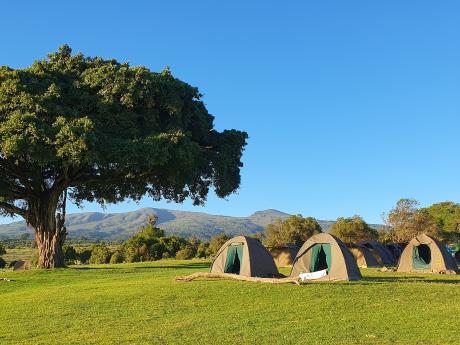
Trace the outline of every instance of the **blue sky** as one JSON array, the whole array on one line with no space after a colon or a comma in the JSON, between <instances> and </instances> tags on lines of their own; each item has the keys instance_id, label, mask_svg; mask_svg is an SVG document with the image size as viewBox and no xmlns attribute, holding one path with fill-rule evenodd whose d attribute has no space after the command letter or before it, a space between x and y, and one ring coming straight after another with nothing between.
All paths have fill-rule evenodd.
<instances>
[{"instance_id":1,"label":"blue sky","mask_svg":"<svg viewBox=\"0 0 460 345\"><path fill-rule=\"evenodd\" d=\"M175 76L200 88L210 112L216 116L216 129L234 128L246 130L250 137L245 153L241 190L224 201L211 194L206 207L194 207L188 202L181 205L144 199L139 205L130 202L108 207L107 212L119 212L145 207L162 207L230 215L249 215L255 211L270 208L326 219L360 214L369 222L379 222L381 212L389 210L400 197L414 197L424 205L445 200L458 201L460 166L459 148L460 120L460 4L456 1L337 1L316 2L304 1L230 1L226 2L210 1L77 1L5 2L0 13L0 65L24 67L67 42L76 52L144 65L156 71L169 64ZM99 206L87 203L82 211L71 205L71 212L100 210Z\"/></svg>"}]
</instances>

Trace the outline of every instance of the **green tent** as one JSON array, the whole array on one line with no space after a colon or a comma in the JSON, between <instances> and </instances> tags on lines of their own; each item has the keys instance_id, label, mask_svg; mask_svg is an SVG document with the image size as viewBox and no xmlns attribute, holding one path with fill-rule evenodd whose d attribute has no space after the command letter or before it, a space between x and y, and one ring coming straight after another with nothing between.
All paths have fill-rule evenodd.
<instances>
[{"instance_id":1,"label":"green tent","mask_svg":"<svg viewBox=\"0 0 460 345\"><path fill-rule=\"evenodd\" d=\"M330 271L332 262L331 251L331 244L325 243L317 243L311 247L311 253L310 272L313 272L325 269L329 269L327 270ZM327 267L324 266L327 265Z\"/></svg>"},{"instance_id":2,"label":"green tent","mask_svg":"<svg viewBox=\"0 0 460 345\"><path fill-rule=\"evenodd\" d=\"M243 244L238 244L236 245L231 245L228 247L227 254L226 262L224 267L224 271L225 273L229 273L240 274L240 270L243 257Z\"/></svg>"}]
</instances>

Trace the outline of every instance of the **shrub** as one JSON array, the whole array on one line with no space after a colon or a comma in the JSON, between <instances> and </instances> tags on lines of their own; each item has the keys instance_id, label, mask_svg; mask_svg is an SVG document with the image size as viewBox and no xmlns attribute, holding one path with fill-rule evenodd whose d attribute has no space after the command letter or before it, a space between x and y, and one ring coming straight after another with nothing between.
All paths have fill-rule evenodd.
<instances>
[{"instance_id":1,"label":"shrub","mask_svg":"<svg viewBox=\"0 0 460 345\"><path fill-rule=\"evenodd\" d=\"M122 253L118 250L112 254L112 255L110 259L110 263L113 264L122 263L124 261L124 257Z\"/></svg>"},{"instance_id":2,"label":"shrub","mask_svg":"<svg viewBox=\"0 0 460 345\"><path fill-rule=\"evenodd\" d=\"M110 255L109 251L105 245L101 244L98 245L94 245L91 252L91 256L89 260L90 265L91 264L101 264L108 263L110 256Z\"/></svg>"},{"instance_id":3,"label":"shrub","mask_svg":"<svg viewBox=\"0 0 460 345\"><path fill-rule=\"evenodd\" d=\"M66 264L74 264L78 257L77 253L74 247L70 245L64 245L63 247L63 251L64 259Z\"/></svg>"},{"instance_id":4,"label":"shrub","mask_svg":"<svg viewBox=\"0 0 460 345\"><path fill-rule=\"evenodd\" d=\"M88 263L92 253L91 249L82 249L80 248L77 252L77 257L81 264L86 264Z\"/></svg>"},{"instance_id":5,"label":"shrub","mask_svg":"<svg viewBox=\"0 0 460 345\"><path fill-rule=\"evenodd\" d=\"M211 254L209 248L209 242L203 242L198 246L196 256L199 258L205 258L210 256Z\"/></svg>"},{"instance_id":6,"label":"shrub","mask_svg":"<svg viewBox=\"0 0 460 345\"><path fill-rule=\"evenodd\" d=\"M6 264L5 260L4 259L0 257L0 269L5 268Z\"/></svg>"},{"instance_id":7,"label":"shrub","mask_svg":"<svg viewBox=\"0 0 460 345\"><path fill-rule=\"evenodd\" d=\"M1 242L0 244L0 256L6 254L6 251L5 247Z\"/></svg>"},{"instance_id":8,"label":"shrub","mask_svg":"<svg viewBox=\"0 0 460 345\"><path fill-rule=\"evenodd\" d=\"M175 258L179 260L185 260L190 259L194 257L194 254L192 249L188 247L185 248L180 250L179 250L176 255Z\"/></svg>"}]
</instances>

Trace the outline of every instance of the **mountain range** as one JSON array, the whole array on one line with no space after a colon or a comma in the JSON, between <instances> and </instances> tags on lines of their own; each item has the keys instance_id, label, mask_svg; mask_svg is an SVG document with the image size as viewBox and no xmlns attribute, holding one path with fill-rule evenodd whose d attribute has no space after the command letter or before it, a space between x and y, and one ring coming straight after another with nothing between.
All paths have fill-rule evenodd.
<instances>
[{"instance_id":1,"label":"mountain range","mask_svg":"<svg viewBox=\"0 0 460 345\"><path fill-rule=\"evenodd\" d=\"M257 212L247 217L238 217L215 215L204 213L152 208L143 208L135 211L120 213L110 213L90 212L67 214L66 225L69 238L81 238L107 240L123 240L129 238L138 231L140 226L145 225L149 216L157 216L157 226L163 229L167 235L176 235L186 237L195 237L206 240L223 231L230 236L243 234L248 235L263 231L268 224L279 218L286 218L290 214L271 209ZM0 225L0 238L17 238L26 233L33 234L32 229L28 228L24 220L8 224ZM318 220L324 231L328 231L333 221Z\"/></svg>"}]
</instances>

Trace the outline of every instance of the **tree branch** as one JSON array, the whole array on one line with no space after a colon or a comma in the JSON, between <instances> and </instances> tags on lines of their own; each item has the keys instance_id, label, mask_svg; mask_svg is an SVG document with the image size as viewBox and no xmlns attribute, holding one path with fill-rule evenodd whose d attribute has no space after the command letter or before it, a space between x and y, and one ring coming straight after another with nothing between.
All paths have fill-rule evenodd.
<instances>
[{"instance_id":1,"label":"tree branch","mask_svg":"<svg viewBox=\"0 0 460 345\"><path fill-rule=\"evenodd\" d=\"M8 212L12 214L16 214L22 216L25 220L27 216L27 210L21 208L11 204L4 202L0 202L0 208L2 208Z\"/></svg>"},{"instance_id":2,"label":"tree branch","mask_svg":"<svg viewBox=\"0 0 460 345\"><path fill-rule=\"evenodd\" d=\"M255 282L263 283L280 284L289 283L293 284L300 285L299 279L298 277L294 278L287 277L285 278L270 278L248 277L234 274L224 273L197 272L188 276L180 276L175 278L176 281L183 282L188 282L200 278L208 278L210 279L217 278L233 280Z\"/></svg>"}]
</instances>

